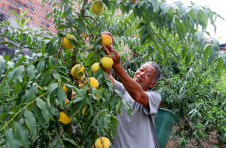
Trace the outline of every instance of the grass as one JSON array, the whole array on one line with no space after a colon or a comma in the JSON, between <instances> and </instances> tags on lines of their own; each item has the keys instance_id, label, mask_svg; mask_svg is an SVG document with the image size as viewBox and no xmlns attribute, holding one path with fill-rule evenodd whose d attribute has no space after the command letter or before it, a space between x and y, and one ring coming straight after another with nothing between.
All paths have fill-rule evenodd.
<instances>
[{"instance_id":1,"label":"grass","mask_svg":"<svg viewBox=\"0 0 226 148\"><path fill-rule=\"evenodd\" d=\"M7 99L9 99L13 97L10 92L10 87L6 82L5 84L1 82L0 83L0 91L1 89L0 94L0 108L2 104L2 102L3 102ZM7 145L6 147L4 137L2 133L0 133L0 147L3 148L7 148ZM0 110L0 116L2 112ZM1 125L3 123L1 122L0 122Z\"/></svg>"},{"instance_id":2,"label":"grass","mask_svg":"<svg viewBox=\"0 0 226 148\"><path fill-rule=\"evenodd\" d=\"M218 88L225 93L226 93L226 72L224 72L223 74L222 72L221 80L220 84Z\"/></svg>"}]
</instances>

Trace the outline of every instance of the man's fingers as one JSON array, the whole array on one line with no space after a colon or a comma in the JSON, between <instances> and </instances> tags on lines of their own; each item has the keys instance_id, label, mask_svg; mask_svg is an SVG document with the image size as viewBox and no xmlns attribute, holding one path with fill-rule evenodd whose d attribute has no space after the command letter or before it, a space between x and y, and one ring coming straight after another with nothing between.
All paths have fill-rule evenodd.
<instances>
[{"instance_id":1,"label":"man's fingers","mask_svg":"<svg viewBox=\"0 0 226 148\"><path fill-rule=\"evenodd\" d=\"M114 54L116 58L120 58L120 56L117 50L112 50L112 51Z\"/></svg>"},{"instance_id":2,"label":"man's fingers","mask_svg":"<svg viewBox=\"0 0 226 148\"><path fill-rule=\"evenodd\" d=\"M107 46L106 46L110 53L111 53L113 49L113 45L112 44Z\"/></svg>"},{"instance_id":3,"label":"man's fingers","mask_svg":"<svg viewBox=\"0 0 226 148\"><path fill-rule=\"evenodd\" d=\"M111 55L112 57L112 55L104 44L102 43L103 46L105 50L104 52L108 55Z\"/></svg>"},{"instance_id":4,"label":"man's fingers","mask_svg":"<svg viewBox=\"0 0 226 148\"><path fill-rule=\"evenodd\" d=\"M105 34L111 35L111 33L109 32L103 32L101 33L102 35Z\"/></svg>"}]
</instances>

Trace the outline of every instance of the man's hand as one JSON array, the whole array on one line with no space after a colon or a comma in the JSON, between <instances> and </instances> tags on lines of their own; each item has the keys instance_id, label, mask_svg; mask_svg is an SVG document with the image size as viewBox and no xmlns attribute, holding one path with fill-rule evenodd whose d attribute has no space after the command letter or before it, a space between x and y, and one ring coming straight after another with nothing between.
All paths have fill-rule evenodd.
<instances>
[{"instance_id":1,"label":"man's hand","mask_svg":"<svg viewBox=\"0 0 226 148\"><path fill-rule=\"evenodd\" d=\"M114 40L111 33L109 32L103 32L100 34L105 35L109 35L112 39L112 43L110 45L106 46L103 44L102 44L105 50L104 52L105 52L108 56L110 52L111 53L113 49L113 46ZM112 84L115 84L115 81L112 75L111 76L110 68L108 69L102 68L104 72L105 71L109 79L112 79L110 80L114 83Z\"/></svg>"},{"instance_id":2,"label":"man's hand","mask_svg":"<svg viewBox=\"0 0 226 148\"><path fill-rule=\"evenodd\" d=\"M102 44L105 50L105 53L108 55L110 55L114 63L113 66L113 68L117 68L116 67L121 65L120 60L120 56L117 50L112 49L114 48L110 49L110 52L109 49L103 44Z\"/></svg>"}]
</instances>

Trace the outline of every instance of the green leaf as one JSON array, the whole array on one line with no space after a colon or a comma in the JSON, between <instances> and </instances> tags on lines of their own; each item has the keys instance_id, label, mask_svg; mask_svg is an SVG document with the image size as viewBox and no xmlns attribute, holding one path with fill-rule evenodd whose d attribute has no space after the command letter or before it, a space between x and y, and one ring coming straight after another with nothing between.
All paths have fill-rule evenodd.
<instances>
[{"instance_id":1,"label":"green leaf","mask_svg":"<svg viewBox=\"0 0 226 148\"><path fill-rule=\"evenodd\" d=\"M85 98L83 98L76 96L78 97L73 97L73 99L69 102L75 102L73 103L78 102L84 99Z\"/></svg>"},{"instance_id":2,"label":"green leaf","mask_svg":"<svg viewBox=\"0 0 226 148\"><path fill-rule=\"evenodd\" d=\"M178 20L176 17L175 21L176 25L176 29L179 36L181 36L182 28L179 18Z\"/></svg>"},{"instance_id":3,"label":"green leaf","mask_svg":"<svg viewBox=\"0 0 226 148\"><path fill-rule=\"evenodd\" d=\"M48 147L49 148L56 148L56 144L59 142L57 137Z\"/></svg>"},{"instance_id":4,"label":"green leaf","mask_svg":"<svg viewBox=\"0 0 226 148\"><path fill-rule=\"evenodd\" d=\"M23 102L30 102L34 97L38 90L36 86L33 86L28 89L30 90L27 90L23 98L25 101Z\"/></svg>"},{"instance_id":5,"label":"green leaf","mask_svg":"<svg viewBox=\"0 0 226 148\"><path fill-rule=\"evenodd\" d=\"M57 93L58 97L58 101L60 105L60 108L64 108L66 99L67 99L65 91L61 88L59 88Z\"/></svg>"},{"instance_id":6,"label":"green leaf","mask_svg":"<svg viewBox=\"0 0 226 148\"><path fill-rule=\"evenodd\" d=\"M29 147L30 143L26 132L23 128L21 124L18 122L14 122L14 127L17 139L19 140L20 144L26 148L27 147Z\"/></svg>"},{"instance_id":7,"label":"green leaf","mask_svg":"<svg viewBox=\"0 0 226 148\"><path fill-rule=\"evenodd\" d=\"M198 42L200 42L203 36L203 32L201 31L199 31L195 33L197 38Z\"/></svg>"},{"instance_id":8,"label":"green leaf","mask_svg":"<svg viewBox=\"0 0 226 148\"><path fill-rule=\"evenodd\" d=\"M8 55L3 55L4 58L8 61L10 61L10 56Z\"/></svg>"},{"instance_id":9,"label":"green leaf","mask_svg":"<svg viewBox=\"0 0 226 148\"><path fill-rule=\"evenodd\" d=\"M121 101L123 101L123 105L127 113L131 118L132 116L131 117L132 110L128 102L124 100Z\"/></svg>"},{"instance_id":10,"label":"green leaf","mask_svg":"<svg viewBox=\"0 0 226 148\"><path fill-rule=\"evenodd\" d=\"M186 57L185 59L185 63L187 67L190 63L191 59L192 56L190 52L189 52Z\"/></svg>"},{"instance_id":11,"label":"green leaf","mask_svg":"<svg viewBox=\"0 0 226 148\"><path fill-rule=\"evenodd\" d=\"M85 99L80 100L82 101L76 102L76 103L72 105L71 109L71 113L74 113L81 109L85 103Z\"/></svg>"},{"instance_id":12,"label":"green leaf","mask_svg":"<svg viewBox=\"0 0 226 148\"><path fill-rule=\"evenodd\" d=\"M61 81L61 78L59 73L55 72L53 72L53 77L59 81Z\"/></svg>"},{"instance_id":13,"label":"green leaf","mask_svg":"<svg viewBox=\"0 0 226 148\"><path fill-rule=\"evenodd\" d=\"M15 69L14 75L13 76L13 80L15 84L18 79L19 79L20 82L22 82L22 80L24 73L25 70L23 65L20 66L16 68Z\"/></svg>"},{"instance_id":14,"label":"green leaf","mask_svg":"<svg viewBox=\"0 0 226 148\"><path fill-rule=\"evenodd\" d=\"M35 117L39 120L37 120L40 125L45 129L46 127L46 121L44 117L43 117L41 113L41 109L36 105L35 104L33 109Z\"/></svg>"},{"instance_id":15,"label":"green leaf","mask_svg":"<svg viewBox=\"0 0 226 148\"><path fill-rule=\"evenodd\" d=\"M141 37L140 41L141 39L141 44L144 44L146 40L145 40L148 34L149 33L145 30L143 34L142 33Z\"/></svg>"},{"instance_id":16,"label":"green leaf","mask_svg":"<svg viewBox=\"0 0 226 148\"><path fill-rule=\"evenodd\" d=\"M212 50L212 58L214 59L218 57L219 49L217 46L213 45L211 46Z\"/></svg>"},{"instance_id":17,"label":"green leaf","mask_svg":"<svg viewBox=\"0 0 226 148\"><path fill-rule=\"evenodd\" d=\"M39 61L39 62L37 66L37 68L40 74L42 72L45 66L45 62L46 61L43 60Z\"/></svg>"},{"instance_id":18,"label":"green leaf","mask_svg":"<svg viewBox=\"0 0 226 148\"><path fill-rule=\"evenodd\" d=\"M221 56L224 61L224 68L226 64L226 52L220 52L220 58Z\"/></svg>"},{"instance_id":19,"label":"green leaf","mask_svg":"<svg viewBox=\"0 0 226 148\"><path fill-rule=\"evenodd\" d=\"M111 115L110 114L106 114L105 113L104 117L103 121L104 119L104 124L107 131L109 125L111 121Z\"/></svg>"},{"instance_id":20,"label":"green leaf","mask_svg":"<svg viewBox=\"0 0 226 148\"><path fill-rule=\"evenodd\" d=\"M47 95L50 95L54 90L58 88L58 83L54 83L48 86Z\"/></svg>"},{"instance_id":21,"label":"green leaf","mask_svg":"<svg viewBox=\"0 0 226 148\"><path fill-rule=\"evenodd\" d=\"M219 57L218 60L217 67L217 71L220 78L221 75L221 71L223 68L224 63L222 57Z\"/></svg>"},{"instance_id":22,"label":"green leaf","mask_svg":"<svg viewBox=\"0 0 226 148\"><path fill-rule=\"evenodd\" d=\"M175 51L178 52L178 49L182 48L181 47L181 43L179 42L175 48Z\"/></svg>"},{"instance_id":23,"label":"green leaf","mask_svg":"<svg viewBox=\"0 0 226 148\"><path fill-rule=\"evenodd\" d=\"M74 139L69 139L68 137L64 137L63 140L63 141L67 141L71 143L72 144L77 147L78 145L75 141Z\"/></svg>"},{"instance_id":24,"label":"green leaf","mask_svg":"<svg viewBox=\"0 0 226 148\"><path fill-rule=\"evenodd\" d=\"M20 18L20 17L15 11L11 10L10 10L19 20Z\"/></svg>"},{"instance_id":25,"label":"green leaf","mask_svg":"<svg viewBox=\"0 0 226 148\"><path fill-rule=\"evenodd\" d=\"M12 68L14 67L15 63L10 61L8 61L7 64L7 69Z\"/></svg>"},{"instance_id":26,"label":"green leaf","mask_svg":"<svg viewBox=\"0 0 226 148\"><path fill-rule=\"evenodd\" d=\"M3 57L3 56L0 55L0 79L2 75L6 68L6 62Z\"/></svg>"},{"instance_id":27,"label":"green leaf","mask_svg":"<svg viewBox=\"0 0 226 148\"><path fill-rule=\"evenodd\" d=\"M37 97L36 102L37 106L41 109L41 112L47 123L49 122L49 111L47 105L42 99L38 98Z\"/></svg>"},{"instance_id":28,"label":"green leaf","mask_svg":"<svg viewBox=\"0 0 226 148\"><path fill-rule=\"evenodd\" d=\"M104 116L100 116L100 119L98 120L97 127L97 133L99 136L99 134L103 129L104 124L103 117Z\"/></svg>"},{"instance_id":29,"label":"green leaf","mask_svg":"<svg viewBox=\"0 0 226 148\"><path fill-rule=\"evenodd\" d=\"M115 91L117 94L118 95L122 98L122 91L115 90Z\"/></svg>"},{"instance_id":30,"label":"green leaf","mask_svg":"<svg viewBox=\"0 0 226 148\"><path fill-rule=\"evenodd\" d=\"M17 140L12 132L8 130L5 130L4 135L5 133L5 141L7 145L11 148L19 148L20 146L18 140Z\"/></svg>"},{"instance_id":31,"label":"green leaf","mask_svg":"<svg viewBox=\"0 0 226 148\"><path fill-rule=\"evenodd\" d=\"M180 20L176 18L175 21L176 25L176 29L178 34L180 38L185 38L186 34L188 29L183 22L180 22Z\"/></svg>"},{"instance_id":32,"label":"green leaf","mask_svg":"<svg viewBox=\"0 0 226 148\"><path fill-rule=\"evenodd\" d=\"M188 47L187 46L183 48L182 53L182 59L184 59L185 55L186 57Z\"/></svg>"},{"instance_id":33,"label":"green leaf","mask_svg":"<svg viewBox=\"0 0 226 148\"><path fill-rule=\"evenodd\" d=\"M27 67L27 71L30 76L30 79L33 79L35 76L35 66L33 65L28 65Z\"/></svg>"},{"instance_id":34,"label":"green leaf","mask_svg":"<svg viewBox=\"0 0 226 148\"><path fill-rule=\"evenodd\" d=\"M99 121L100 115L99 114L96 114L93 119L92 123L95 127L97 124L98 119Z\"/></svg>"},{"instance_id":35,"label":"green leaf","mask_svg":"<svg viewBox=\"0 0 226 148\"><path fill-rule=\"evenodd\" d=\"M31 132L33 136L33 143L35 141L37 133L37 125L36 120L32 112L27 110L25 110L24 113L25 122L27 126Z\"/></svg>"},{"instance_id":36,"label":"green leaf","mask_svg":"<svg viewBox=\"0 0 226 148\"><path fill-rule=\"evenodd\" d=\"M72 17L69 22L69 26L73 26L76 20L76 17Z\"/></svg>"},{"instance_id":37,"label":"green leaf","mask_svg":"<svg viewBox=\"0 0 226 148\"><path fill-rule=\"evenodd\" d=\"M161 15L162 14L163 15L167 13L171 7L171 5L167 4L164 5Z\"/></svg>"},{"instance_id":38,"label":"green leaf","mask_svg":"<svg viewBox=\"0 0 226 148\"><path fill-rule=\"evenodd\" d=\"M118 125L118 122L117 117L116 117L112 115L111 118L111 123L114 123L112 124L114 128L115 129L116 129Z\"/></svg>"},{"instance_id":39,"label":"green leaf","mask_svg":"<svg viewBox=\"0 0 226 148\"><path fill-rule=\"evenodd\" d=\"M218 50L220 50L220 48L219 41L217 39L213 38L212 39L213 45L217 47Z\"/></svg>"},{"instance_id":40,"label":"green leaf","mask_svg":"<svg viewBox=\"0 0 226 148\"><path fill-rule=\"evenodd\" d=\"M181 25L182 29L181 27L182 31L182 37L185 38L186 36L186 32L187 34L188 29L182 21L181 23Z\"/></svg>"},{"instance_id":41,"label":"green leaf","mask_svg":"<svg viewBox=\"0 0 226 148\"><path fill-rule=\"evenodd\" d=\"M95 54L97 52L93 51L89 53L88 58L88 59L92 58Z\"/></svg>"},{"instance_id":42,"label":"green leaf","mask_svg":"<svg viewBox=\"0 0 226 148\"><path fill-rule=\"evenodd\" d=\"M1 113L0 116L0 120L4 118L8 113Z\"/></svg>"},{"instance_id":43,"label":"green leaf","mask_svg":"<svg viewBox=\"0 0 226 148\"><path fill-rule=\"evenodd\" d=\"M79 23L79 27L83 33L86 33L86 26L84 22L82 20L78 19L77 20L78 25Z\"/></svg>"},{"instance_id":44,"label":"green leaf","mask_svg":"<svg viewBox=\"0 0 226 148\"><path fill-rule=\"evenodd\" d=\"M146 27L145 28L146 22L145 21L141 21L136 25L136 29L138 29L142 27L144 28L141 28L145 30L142 32L141 30L141 34L142 33L145 31Z\"/></svg>"},{"instance_id":45,"label":"green leaf","mask_svg":"<svg viewBox=\"0 0 226 148\"><path fill-rule=\"evenodd\" d=\"M25 26L30 20L30 17L26 19L26 21L21 25Z\"/></svg>"},{"instance_id":46,"label":"green leaf","mask_svg":"<svg viewBox=\"0 0 226 148\"><path fill-rule=\"evenodd\" d=\"M77 88L75 88L76 93L80 96L82 97L86 96L85 95L84 91ZM66 86L71 86L67 84L66 84Z\"/></svg>"},{"instance_id":47,"label":"green leaf","mask_svg":"<svg viewBox=\"0 0 226 148\"><path fill-rule=\"evenodd\" d=\"M206 44L207 39L206 38L202 38L200 43L199 44L200 55L201 53L202 55L204 47Z\"/></svg>"},{"instance_id":48,"label":"green leaf","mask_svg":"<svg viewBox=\"0 0 226 148\"><path fill-rule=\"evenodd\" d=\"M148 13L152 18L153 12L153 6L151 5L147 5L149 6L148 9Z\"/></svg>"},{"instance_id":49,"label":"green leaf","mask_svg":"<svg viewBox=\"0 0 226 148\"><path fill-rule=\"evenodd\" d=\"M204 53L204 62L206 62L211 54L212 51L211 46L210 44L205 50Z\"/></svg>"},{"instance_id":50,"label":"green leaf","mask_svg":"<svg viewBox=\"0 0 226 148\"><path fill-rule=\"evenodd\" d=\"M54 66L55 64L55 58L52 56L49 57L49 62L51 66Z\"/></svg>"},{"instance_id":51,"label":"green leaf","mask_svg":"<svg viewBox=\"0 0 226 148\"><path fill-rule=\"evenodd\" d=\"M46 76L42 81L41 86L44 87L46 86L51 79L52 78L52 74L50 74Z\"/></svg>"}]
</instances>

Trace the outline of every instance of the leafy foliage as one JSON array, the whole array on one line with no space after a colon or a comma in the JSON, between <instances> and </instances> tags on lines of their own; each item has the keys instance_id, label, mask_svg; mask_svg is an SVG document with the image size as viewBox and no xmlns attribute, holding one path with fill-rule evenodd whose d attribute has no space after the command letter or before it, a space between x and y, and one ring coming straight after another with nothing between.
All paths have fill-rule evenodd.
<instances>
[{"instance_id":1,"label":"leafy foliage","mask_svg":"<svg viewBox=\"0 0 226 148\"><path fill-rule=\"evenodd\" d=\"M1 108L0 122L5 124L0 124L0 134L4 134L6 144L10 147L86 147L90 148L99 136L104 136L112 140L112 136L116 134L117 120L116 113L120 112L122 105L130 115L131 111L129 105L116 95L112 94L113 90L113 85L101 68L94 75L90 69L91 65L101 59L105 54L102 48L100 37L102 32L107 30L113 34L115 41L114 48L122 52L120 48L127 44L129 48L133 48L133 56L132 60L128 62L127 54L121 54L123 66L128 69L128 73L133 75L136 69L145 61L150 60L160 63L162 67L166 66L173 68L173 72L167 73L168 75L181 73L180 64L186 65L188 67L193 65L194 61L200 61L205 64L212 65L218 63L216 67L219 75L225 66L226 56L221 54L218 58L219 46L218 40L212 38L212 44L205 48L206 39L203 35L207 26L208 20L215 26L214 22L216 18L221 17L207 7L203 7L194 5L187 7L176 1L173 5L160 1L154 0L149 1L145 0L134 4L129 1L113 0L114 1L102 0L106 7L104 11L100 16L95 14L90 10L91 2L85 1L67 0L57 2L49 0L48 4L53 6L52 10L47 17L53 18L55 27L58 31L57 36L52 35L51 32L42 29L34 31L25 25L30 20L24 18L26 12L21 11L19 15L12 11L15 15L19 28L10 28L8 22L2 22L0 25L6 29L2 35L10 40L6 41L0 43L6 45L15 47L15 57L11 60L9 55L0 56L0 76L4 75L1 85L6 83L9 85L11 93L15 94L15 98L11 98L10 105L8 105L8 100L1 100ZM201 87L197 82L201 82L207 78L203 75L199 77L193 74L191 69L185 78L178 76L172 78L172 80L177 82L177 86L171 86L173 92L164 90L159 90L163 96L169 96L164 102L171 108L175 108L175 112L181 119L185 118L190 121L197 123L198 119L202 119L203 122L194 125L195 129L191 129L195 138L200 135L200 131L205 125L207 121L210 122L210 115L219 114L223 110L213 109L215 112L211 113L205 118L197 111L199 102L198 96L200 88L211 89L211 92L206 91L201 97L203 101L210 99L209 95L217 101L216 92L207 86L208 82ZM79 63L85 67L85 80L89 83L89 77L95 77L99 83L99 87L95 88L88 85L79 90L79 80L74 80L70 73L73 66ZM70 124L64 125L58 121L60 113L63 109L72 120ZM63 38L68 34L73 36L68 40L75 48L71 50L66 50L62 45ZM32 50L32 55L22 55L21 52L23 48L28 48ZM180 100L186 100L191 102L191 105L178 104ZM61 88L64 84L68 90L67 95ZM219 129L220 136L224 136L225 129ZM89 37L83 37L81 33L85 34L88 32ZM177 102L172 102L175 96L178 96ZM185 99L185 95L192 96L193 99L189 98ZM199 25L202 26L202 31L197 30ZM70 101L65 105L66 96ZM194 89L195 94L191 94L190 89ZM176 110L176 106L186 110ZM119 8L123 14L117 14ZM209 107L215 102L208 102ZM43 0L43 6L48 0ZM166 86L162 80L162 87ZM220 127L216 124L215 129ZM72 96L73 91L76 95ZM188 116L189 112L192 117ZM139 35L138 39L135 35ZM185 66L182 70L186 70ZM196 116L200 118L192 118ZM202 139L206 139L204 135ZM175 62L170 63L171 60Z\"/></svg>"},{"instance_id":2,"label":"leafy foliage","mask_svg":"<svg viewBox=\"0 0 226 148\"><path fill-rule=\"evenodd\" d=\"M164 75L164 81L161 81L157 89L160 92L163 99L162 105L173 111L177 115L178 119L176 122L176 125L182 127L175 132L174 136L178 137L183 137L182 140L189 140L193 144L197 141L199 145L203 145L202 143L209 139L209 135L214 132L217 132L219 144L225 143L225 122L226 116L225 111L226 111L224 99L226 95L221 89L216 87L216 85L220 84L220 78L215 74L217 70L216 65L206 66L208 65L202 65L198 63L193 63L193 67L189 68L188 69L181 65L181 72L176 75ZM167 68L163 70L166 73L172 69Z\"/></svg>"}]
</instances>

